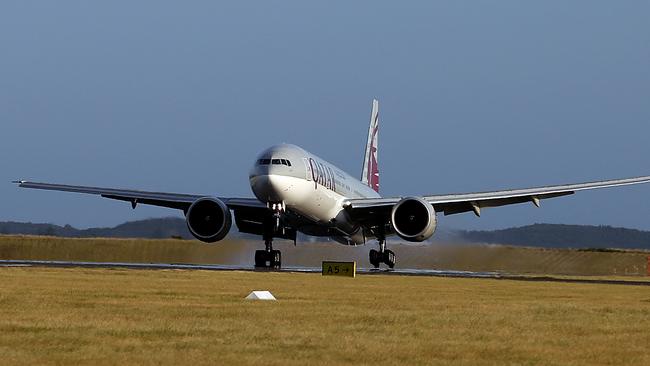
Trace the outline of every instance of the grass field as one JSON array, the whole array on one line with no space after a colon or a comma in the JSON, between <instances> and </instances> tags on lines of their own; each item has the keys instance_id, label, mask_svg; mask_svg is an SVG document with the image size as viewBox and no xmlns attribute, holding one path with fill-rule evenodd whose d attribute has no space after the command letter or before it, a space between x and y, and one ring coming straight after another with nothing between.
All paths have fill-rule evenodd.
<instances>
[{"instance_id":1,"label":"grass field","mask_svg":"<svg viewBox=\"0 0 650 366\"><path fill-rule=\"evenodd\" d=\"M450 244L408 245L390 243L390 249L396 252L398 268L441 269L476 271L498 271L507 273L602 276L646 276L649 252L636 251L600 252L559 249L527 248L492 245L464 245ZM78 239L30 236L0 236L0 259L116 262L234 264L253 267L253 251L263 248L261 241L227 240L211 245L192 240L108 239L104 238ZM320 267L322 260L356 261L360 267L369 267L368 252L373 246L349 247L332 243L308 244L300 243L296 246L286 241L277 241L275 248L282 250L284 266L299 266Z\"/></svg>"},{"instance_id":2,"label":"grass field","mask_svg":"<svg viewBox=\"0 0 650 366\"><path fill-rule=\"evenodd\" d=\"M316 274L247 272L27 268L0 268L0 352L3 364L260 364L283 365L457 364L466 365L496 364L539 365L650 365L650 288L638 286L523 282L500 280L362 275L354 279L323 277ZM278 302L259 302L242 300L251 290L268 289L278 298Z\"/></svg>"}]
</instances>

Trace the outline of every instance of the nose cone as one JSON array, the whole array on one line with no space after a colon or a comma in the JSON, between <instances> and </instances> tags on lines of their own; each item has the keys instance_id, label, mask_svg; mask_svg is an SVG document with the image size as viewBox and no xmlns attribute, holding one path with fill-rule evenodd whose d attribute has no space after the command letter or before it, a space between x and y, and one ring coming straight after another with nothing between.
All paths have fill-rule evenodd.
<instances>
[{"instance_id":1,"label":"nose cone","mask_svg":"<svg viewBox=\"0 0 650 366\"><path fill-rule=\"evenodd\" d=\"M285 200L290 188L290 184L284 176L272 174L251 176L250 179L251 187L253 192L258 199L263 202L281 202Z\"/></svg>"}]
</instances>

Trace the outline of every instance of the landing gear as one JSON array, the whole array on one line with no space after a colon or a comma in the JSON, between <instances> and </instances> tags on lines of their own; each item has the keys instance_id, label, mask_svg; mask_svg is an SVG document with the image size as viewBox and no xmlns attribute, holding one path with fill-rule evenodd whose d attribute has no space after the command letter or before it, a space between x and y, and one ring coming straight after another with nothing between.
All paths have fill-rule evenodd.
<instances>
[{"instance_id":1,"label":"landing gear","mask_svg":"<svg viewBox=\"0 0 650 366\"><path fill-rule=\"evenodd\" d=\"M273 212L273 233L283 233L284 235L283 215L286 209L284 201L280 203L271 204L273 203L267 203L267 205Z\"/></svg>"},{"instance_id":2,"label":"landing gear","mask_svg":"<svg viewBox=\"0 0 650 366\"><path fill-rule=\"evenodd\" d=\"M369 260L372 265L376 268L378 268L381 262L383 262L383 261L380 254L377 250L373 249L371 249L369 253Z\"/></svg>"},{"instance_id":3,"label":"landing gear","mask_svg":"<svg viewBox=\"0 0 650 366\"><path fill-rule=\"evenodd\" d=\"M270 239L265 240L266 248L265 250L257 250L255 253L255 267L260 268L264 268L281 269L281 252L278 250L272 250L272 240Z\"/></svg>"},{"instance_id":4,"label":"landing gear","mask_svg":"<svg viewBox=\"0 0 650 366\"><path fill-rule=\"evenodd\" d=\"M255 253L255 268L280 269L281 267L281 252L278 250L273 250L272 240L274 236L283 235L285 234L285 227L283 221L283 215L285 211L285 207L284 202L273 204L268 202L268 207L274 213L265 221L265 232L264 236L265 246L265 250L257 250Z\"/></svg>"},{"instance_id":5,"label":"landing gear","mask_svg":"<svg viewBox=\"0 0 650 366\"><path fill-rule=\"evenodd\" d=\"M380 264L382 263L386 264L390 269L394 268L396 259L395 254L391 250L387 250L385 244L385 239L379 239L379 251L372 249L369 253L369 261L375 268L379 268Z\"/></svg>"},{"instance_id":6,"label":"landing gear","mask_svg":"<svg viewBox=\"0 0 650 366\"><path fill-rule=\"evenodd\" d=\"M265 250L257 250L255 253L255 267L260 268L264 268L281 269L281 253L279 250L275 250L268 252Z\"/></svg>"}]
</instances>

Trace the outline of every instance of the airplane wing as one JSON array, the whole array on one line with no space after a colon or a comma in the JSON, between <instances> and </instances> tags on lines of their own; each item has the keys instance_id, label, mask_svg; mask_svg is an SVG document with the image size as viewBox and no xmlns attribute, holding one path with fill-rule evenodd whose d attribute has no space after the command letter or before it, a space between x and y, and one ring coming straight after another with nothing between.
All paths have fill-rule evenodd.
<instances>
[{"instance_id":1,"label":"airplane wing","mask_svg":"<svg viewBox=\"0 0 650 366\"><path fill-rule=\"evenodd\" d=\"M648 183L650 182L650 176L633 178L601 181L584 183L550 186L534 188L507 190L488 192L457 194L433 195L421 197L434 206L436 212L442 212L447 215L473 211L476 215L480 217L481 208L501 206L520 203L530 202L539 207L540 200L573 194L578 191L602 188ZM394 197L392 198L373 198L347 199L343 205L356 217L380 214L387 212L404 197Z\"/></svg>"},{"instance_id":2,"label":"airplane wing","mask_svg":"<svg viewBox=\"0 0 650 366\"><path fill-rule=\"evenodd\" d=\"M13 182L18 184L19 187L36 189L60 191L89 194L99 195L106 198L130 202L133 208L138 204L145 204L164 207L179 209L186 211L195 200L204 197L210 197L210 195L180 194L176 193L153 192L134 190L80 186L32 182L22 180ZM251 208L266 208L265 204L256 199L250 198L231 198L215 197L223 201L230 209Z\"/></svg>"}]
</instances>

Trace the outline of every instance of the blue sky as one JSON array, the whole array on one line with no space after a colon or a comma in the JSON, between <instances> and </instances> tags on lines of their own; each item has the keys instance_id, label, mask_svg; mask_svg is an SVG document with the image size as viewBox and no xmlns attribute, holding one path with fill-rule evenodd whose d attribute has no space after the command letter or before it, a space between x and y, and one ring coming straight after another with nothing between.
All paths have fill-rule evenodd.
<instances>
[{"instance_id":1,"label":"blue sky","mask_svg":"<svg viewBox=\"0 0 650 366\"><path fill-rule=\"evenodd\" d=\"M178 215L174 210L145 207L132 211L129 205L90 196L16 189L9 181L19 178L65 183L232 196L251 196L246 175L258 151L278 142L294 142L356 175L360 172L371 98L379 98L381 114L380 152L381 186L383 195L452 193L515 188L650 174L648 137L650 129L650 2L646 1L357 1L231 1L112 1L108 2L7 0L0 3L0 183L0 220L67 223L80 227L113 225L136 218ZM542 202L542 210L529 205L487 210L480 219L468 214L440 219L444 228L497 228L541 222L611 225L650 229L650 185L597 191Z\"/></svg>"}]
</instances>

